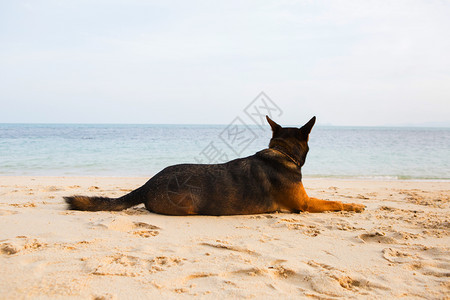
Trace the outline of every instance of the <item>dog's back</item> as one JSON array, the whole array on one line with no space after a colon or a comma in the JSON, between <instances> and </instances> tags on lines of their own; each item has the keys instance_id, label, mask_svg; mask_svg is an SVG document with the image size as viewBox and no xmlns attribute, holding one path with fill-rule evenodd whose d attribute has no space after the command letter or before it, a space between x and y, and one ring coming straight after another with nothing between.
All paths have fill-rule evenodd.
<instances>
[{"instance_id":1,"label":"dog's back","mask_svg":"<svg viewBox=\"0 0 450 300\"><path fill-rule=\"evenodd\" d=\"M289 163L285 166L279 164L274 153L270 151L262 151L250 157L238 159L222 164L205 165L197 164L185 164L168 167L146 182L148 199L145 203L148 210L158 213L164 214L185 215L189 214L222 215L244 214L261 213L275 211L279 208L274 201L276 195L289 183L300 181L301 177L293 171Z\"/></svg>"}]
</instances>

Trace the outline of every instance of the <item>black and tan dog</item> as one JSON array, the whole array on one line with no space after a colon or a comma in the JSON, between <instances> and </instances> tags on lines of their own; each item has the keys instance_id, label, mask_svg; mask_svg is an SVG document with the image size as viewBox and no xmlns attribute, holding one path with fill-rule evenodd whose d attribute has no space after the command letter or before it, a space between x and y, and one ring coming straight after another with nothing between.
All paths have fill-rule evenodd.
<instances>
[{"instance_id":1,"label":"black and tan dog","mask_svg":"<svg viewBox=\"0 0 450 300\"><path fill-rule=\"evenodd\" d=\"M301 167L304 165L308 150L308 138L315 121L315 116L301 128L283 128L268 117L266 118L274 132L268 148L248 157L233 160L223 164L181 164L168 167L157 174L141 187L119 198L92 197L80 196L64 197L70 209L92 211L106 210L113 211L122 210L143 203L150 212L169 215L229 215L266 213L280 211L300 212L301 211L316 212L345 210L360 212L365 209L363 204L347 204L336 201L327 201L309 197L306 193L302 183Z\"/></svg>"}]
</instances>

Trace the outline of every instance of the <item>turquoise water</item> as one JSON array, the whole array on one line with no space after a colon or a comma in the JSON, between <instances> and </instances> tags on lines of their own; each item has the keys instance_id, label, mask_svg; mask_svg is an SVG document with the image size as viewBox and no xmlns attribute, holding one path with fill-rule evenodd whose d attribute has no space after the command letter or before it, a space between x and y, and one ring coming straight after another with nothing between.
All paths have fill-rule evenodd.
<instances>
[{"instance_id":1,"label":"turquoise water","mask_svg":"<svg viewBox=\"0 0 450 300\"><path fill-rule=\"evenodd\" d=\"M238 126L235 132L225 125L116 125L38 124L0 124L0 175L47 175L68 176L72 175L93 176L151 176L167 166L180 163L215 162L251 155L267 146L271 135L269 128L261 129L256 126ZM310 150L303 172L305 177L364 178L377 179L450 179L450 128L387 128L365 127L317 127L313 128L310 138Z\"/></svg>"}]
</instances>

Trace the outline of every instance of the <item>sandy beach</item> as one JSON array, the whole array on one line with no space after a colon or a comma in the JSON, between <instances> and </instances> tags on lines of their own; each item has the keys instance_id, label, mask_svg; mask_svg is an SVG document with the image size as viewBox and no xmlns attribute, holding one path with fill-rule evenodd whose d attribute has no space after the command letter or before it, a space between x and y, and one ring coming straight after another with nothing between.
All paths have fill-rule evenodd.
<instances>
[{"instance_id":1,"label":"sandy beach","mask_svg":"<svg viewBox=\"0 0 450 300\"><path fill-rule=\"evenodd\" d=\"M0 299L46 299L50 298L79 299L113 299L186 298L199 297L207 299L228 298L270 298L365 299L407 298L448 299L450 294L450 236L450 182L426 181L359 181L316 179L305 179L304 184L309 195L324 199L361 203L368 207L363 213L338 212L315 214L306 213L296 214L281 213L257 215L216 217L206 216L174 217L149 213L142 205L119 212L90 212L68 211L61 197L74 194L120 196L142 185L149 178L45 177L0 177Z\"/></svg>"}]
</instances>

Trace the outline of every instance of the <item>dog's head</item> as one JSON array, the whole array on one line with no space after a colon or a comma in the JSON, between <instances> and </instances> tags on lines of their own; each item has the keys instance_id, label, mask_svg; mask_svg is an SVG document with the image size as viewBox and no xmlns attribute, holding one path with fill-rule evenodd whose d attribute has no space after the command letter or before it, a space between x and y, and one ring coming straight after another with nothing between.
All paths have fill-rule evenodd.
<instances>
[{"instance_id":1,"label":"dog's head","mask_svg":"<svg viewBox=\"0 0 450 300\"><path fill-rule=\"evenodd\" d=\"M266 118L272 129L273 134L269 144L269 148L276 149L286 152L286 154L293 156L298 162L302 166L304 165L309 148L308 145L309 135L316 121L316 117L314 117L303 126L299 128L290 127L284 128L266 116Z\"/></svg>"}]
</instances>

